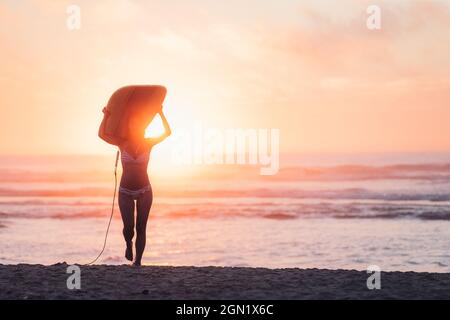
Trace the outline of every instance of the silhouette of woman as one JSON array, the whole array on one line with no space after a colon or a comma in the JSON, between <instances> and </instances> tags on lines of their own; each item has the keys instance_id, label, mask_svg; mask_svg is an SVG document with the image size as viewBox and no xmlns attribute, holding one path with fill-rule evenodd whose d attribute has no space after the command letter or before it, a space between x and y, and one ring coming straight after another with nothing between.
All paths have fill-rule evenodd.
<instances>
[{"instance_id":1,"label":"silhouette of woman","mask_svg":"<svg viewBox=\"0 0 450 320\"><path fill-rule=\"evenodd\" d=\"M144 138L145 130L148 124L145 115L137 113L132 116L129 122L130 130L130 135L128 140L119 145L121 153L121 159L123 171L120 183L118 202L124 227L122 232L126 242L125 258L133 262L133 245L134 229L136 229L136 236L135 245L136 253L133 265L140 266L142 257L146 243L146 230L147 222L153 199L153 195L147 171L148 164L152 147L161 142L171 134L171 129L161 109L159 113L164 127L164 132L161 136L154 138ZM136 224L135 221L135 208L136 210Z\"/></svg>"}]
</instances>

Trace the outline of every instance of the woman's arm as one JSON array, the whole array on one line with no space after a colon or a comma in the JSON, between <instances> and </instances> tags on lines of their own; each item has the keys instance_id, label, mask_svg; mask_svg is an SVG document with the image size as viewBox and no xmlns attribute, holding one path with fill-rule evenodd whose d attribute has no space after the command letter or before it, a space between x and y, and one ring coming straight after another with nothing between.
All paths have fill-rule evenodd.
<instances>
[{"instance_id":1,"label":"woman's arm","mask_svg":"<svg viewBox=\"0 0 450 320\"><path fill-rule=\"evenodd\" d=\"M146 141L152 146L161 142L171 135L171 129L169 124L162 110L159 113L159 114L161 118L164 129L164 133L161 135L157 137L153 138L147 138Z\"/></svg>"},{"instance_id":2,"label":"woman's arm","mask_svg":"<svg viewBox=\"0 0 450 320\"><path fill-rule=\"evenodd\" d=\"M164 134L166 138L171 135L171 129L169 124L164 114L161 109L161 111L159 113L161 117L165 132Z\"/></svg>"},{"instance_id":3,"label":"woman's arm","mask_svg":"<svg viewBox=\"0 0 450 320\"><path fill-rule=\"evenodd\" d=\"M119 147L121 147L121 146L124 141L121 139L116 138L112 136L106 135L105 132L106 121L109 116L109 111L105 108L103 109L104 117L102 121L98 132L98 136L105 141L110 144L115 145Z\"/></svg>"}]
</instances>

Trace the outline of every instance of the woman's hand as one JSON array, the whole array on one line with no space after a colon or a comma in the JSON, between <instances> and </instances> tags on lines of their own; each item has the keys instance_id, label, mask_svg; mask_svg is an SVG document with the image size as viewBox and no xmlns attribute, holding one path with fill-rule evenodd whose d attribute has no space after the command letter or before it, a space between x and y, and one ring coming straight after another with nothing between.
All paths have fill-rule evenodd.
<instances>
[{"instance_id":1,"label":"woman's hand","mask_svg":"<svg viewBox=\"0 0 450 320\"><path fill-rule=\"evenodd\" d=\"M164 129L164 133L161 136L153 138L147 138L146 141L152 146L161 142L171 135L171 129L169 124L161 108L161 110L157 113L160 115Z\"/></svg>"}]
</instances>

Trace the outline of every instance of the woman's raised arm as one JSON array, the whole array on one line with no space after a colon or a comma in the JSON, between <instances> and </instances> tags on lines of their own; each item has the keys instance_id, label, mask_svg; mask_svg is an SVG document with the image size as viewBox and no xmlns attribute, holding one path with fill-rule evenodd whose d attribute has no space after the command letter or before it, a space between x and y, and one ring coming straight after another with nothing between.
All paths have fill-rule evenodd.
<instances>
[{"instance_id":1,"label":"woman's raised arm","mask_svg":"<svg viewBox=\"0 0 450 320\"><path fill-rule=\"evenodd\" d=\"M164 129L164 133L161 135L157 137L153 138L146 138L146 141L152 146L161 142L171 135L171 129L169 124L162 110L159 113L159 114L161 118Z\"/></svg>"}]
</instances>

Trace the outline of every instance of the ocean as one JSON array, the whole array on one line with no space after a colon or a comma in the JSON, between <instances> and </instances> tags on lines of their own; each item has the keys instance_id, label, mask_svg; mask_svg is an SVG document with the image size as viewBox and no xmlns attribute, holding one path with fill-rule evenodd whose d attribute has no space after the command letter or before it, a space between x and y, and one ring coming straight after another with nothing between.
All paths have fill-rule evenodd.
<instances>
[{"instance_id":1,"label":"ocean","mask_svg":"<svg viewBox=\"0 0 450 320\"><path fill-rule=\"evenodd\" d=\"M146 265L242 266L280 268L314 268L366 270L369 265L376 265L386 271L450 272L450 154L424 154L329 154L283 155L280 162L281 168L277 175L265 177L259 175L259 167L243 166L208 166L160 171L158 161L149 165L154 196L154 201L148 224L147 245L143 260ZM114 186L113 168L115 155L105 156L0 156L0 264L30 263L47 265L62 262L84 264L95 258L102 247L111 208ZM97 263L112 264L128 263L123 256L125 248L121 232L120 212L116 206L105 252Z\"/></svg>"}]
</instances>

